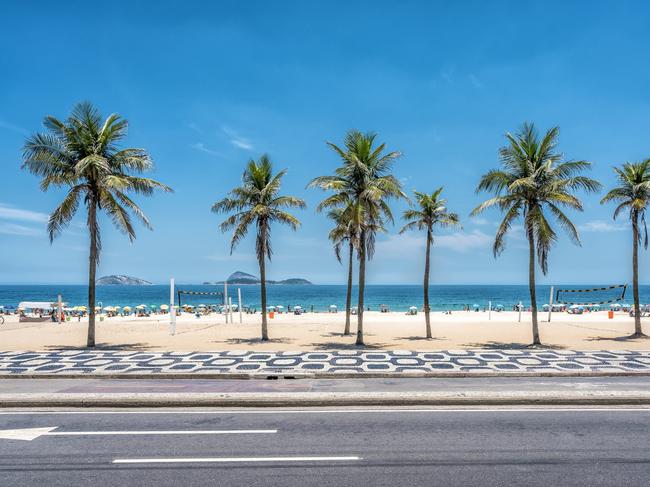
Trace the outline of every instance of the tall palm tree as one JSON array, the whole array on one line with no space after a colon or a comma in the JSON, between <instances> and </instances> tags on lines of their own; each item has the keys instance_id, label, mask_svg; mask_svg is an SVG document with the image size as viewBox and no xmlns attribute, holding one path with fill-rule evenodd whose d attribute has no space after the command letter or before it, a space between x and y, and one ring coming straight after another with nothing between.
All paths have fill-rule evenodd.
<instances>
[{"instance_id":1,"label":"tall palm tree","mask_svg":"<svg viewBox=\"0 0 650 487\"><path fill-rule=\"evenodd\" d=\"M619 185L608 192L600 203L614 202L618 203L613 216L615 220L623 210L629 210L629 218L632 224L633 250L632 266L633 272L633 289L635 324L635 331L632 337L636 338L645 337L641 327L638 281L638 244L643 241L644 248L648 248L648 233L646 224L645 213L650 201L650 159L636 163L626 163L620 168L614 167ZM643 225L643 237L639 226Z\"/></svg>"},{"instance_id":2,"label":"tall palm tree","mask_svg":"<svg viewBox=\"0 0 650 487\"><path fill-rule=\"evenodd\" d=\"M34 134L25 141L23 152L23 168L42 178L40 186L44 192L51 187L67 187L68 192L63 201L50 216L47 229L52 242L71 221L82 201L87 211L87 223L90 239L89 266L89 289L88 298L89 318L87 347L95 347L95 296L96 272L101 246L98 212L104 209L118 230L127 235L131 241L136 237L129 212L141 221L147 228L152 229L149 221L142 211L127 194L132 193L149 196L157 189L172 191L169 187L152 179L142 177L139 175L154 168L152 161L145 149L133 148L120 149L119 143L126 136L128 121L113 113L104 120L98 110L90 103L84 102L76 105L67 119L62 121L52 116L45 117L44 125L48 132Z\"/></svg>"},{"instance_id":3,"label":"tall palm tree","mask_svg":"<svg viewBox=\"0 0 650 487\"><path fill-rule=\"evenodd\" d=\"M269 340L266 311L267 304L266 291L266 259L271 260L272 253L270 237L271 224L275 222L286 224L296 231L301 223L296 217L284 210L288 208L305 208L304 200L291 196L283 196L279 195L282 179L286 173L286 168L274 175L271 161L267 155L262 155L258 162L251 159L247 164L242 177L242 185L231 190L228 196L217 202L212 207L212 211L216 213L233 213L219 226L222 232L233 230L231 242L231 253L246 235L251 225L256 225L256 251L260 272L262 319L262 341Z\"/></svg>"},{"instance_id":4,"label":"tall palm tree","mask_svg":"<svg viewBox=\"0 0 650 487\"><path fill-rule=\"evenodd\" d=\"M348 246L348 263L347 286L346 291L345 322L344 335L350 335L352 284L353 286L353 261L355 244L358 239L351 215L352 207L349 206L345 208L332 208L328 213L328 218L334 222L334 226L329 233L329 238L334 245L334 249L337 260L342 264L342 258L341 254L344 246Z\"/></svg>"},{"instance_id":5,"label":"tall palm tree","mask_svg":"<svg viewBox=\"0 0 650 487\"><path fill-rule=\"evenodd\" d=\"M353 225L358 235L357 255L359 262L359 283L357 330L356 345L364 345L363 324L366 263L374 254L375 237L378 230L383 227L385 221L393 223L393 214L387 202L392 198L406 198L401 188L401 183L391 173L393 163L401 154L397 152L384 153L385 144L374 146L376 135L372 133L365 134L355 130L346 133L343 149L328 141L328 145L338 154L343 164L335 170L335 175L317 177L309 183L309 187L317 187L334 193L320 203L319 208L343 208L349 206Z\"/></svg>"},{"instance_id":6,"label":"tall palm tree","mask_svg":"<svg viewBox=\"0 0 650 487\"><path fill-rule=\"evenodd\" d=\"M429 292L430 260L431 245L433 244L433 229L437 226L444 227L459 226L459 218L457 214L448 211L446 199L440 198L444 187L441 187L430 194L414 191L416 207L405 210L403 214L403 219L407 222L404 227L400 230L400 234L413 229L422 230L426 230L426 244L424 277L423 281L424 299L424 308L426 328L426 339L432 338L432 334L430 322Z\"/></svg>"},{"instance_id":7,"label":"tall palm tree","mask_svg":"<svg viewBox=\"0 0 650 487\"><path fill-rule=\"evenodd\" d=\"M580 245L579 235L575 226L562 210L566 208L582 211L582 203L573 193L577 190L596 191L602 186L596 181L580 174L592 165L586 161L562 161L562 154L556 151L558 141L559 127L553 127L540 139L533 124L525 123L516 134L506 133L508 144L499 150L501 168L490 171L481 178L476 192L487 191L497 195L472 210L472 216L496 205L505 215L498 228L493 246L495 258L504 250L506 235L515 221L523 216L523 226L529 249L529 286L532 315L533 346L541 344L538 327L535 282L535 263L536 257L543 274L547 274L549 250L558 238L547 217L550 213L575 244Z\"/></svg>"}]
</instances>

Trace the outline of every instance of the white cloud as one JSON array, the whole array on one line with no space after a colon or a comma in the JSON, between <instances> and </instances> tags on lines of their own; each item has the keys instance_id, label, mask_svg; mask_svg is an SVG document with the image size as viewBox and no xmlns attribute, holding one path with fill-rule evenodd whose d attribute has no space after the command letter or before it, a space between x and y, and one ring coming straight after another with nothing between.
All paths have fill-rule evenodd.
<instances>
[{"instance_id":1,"label":"white cloud","mask_svg":"<svg viewBox=\"0 0 650 487\"><path fill-rule=\"evenodd\" d=\"M493 241L493 237L479 230L475 230L469 233L461 232L457 232L446 235L442 235L435 237L434 244L439 247L446 248L459 252L464 252L484 248L489 248Z\"/></svg>"},{"instance_id":2,"label":"white cloud","mask_svg":"<svg viewBox=\"0 0 650 487\"><path fill-rule=\"evenodd\" d=\"M490 225L493 223L489 220L484 218L476 217L475 217L469 221L477 225L483 226Z\"/></svg>"},{"instance_id":3,"label":"white cloud","mask_svg":"<svg viewBox=\"0 0 650 487\"><path fill-rule=\"evenodd\" d=\"M578 225L578 229L583 232L615 232L628 230L626 225L598 220L593 220L580 225Z\"/></svg>"},{"instance_id":4,"label":"white cloud","mask_svg":"<svg viewBox=\"0 0 650 487\"><path fill-rule=\"evenodd\" d=\"M0 203L0 219L13 220L44 223L48 221L49 218L47 214L33 211L16 208L10 205Z\"/></svg>"},{"instance_id":5,"label":"white cloud","mask_svg":"<svg viewBox=\"0 0 650 487\"><path fill-rule=\"evenodd\" d=\"M28 130L24 128L10 123L1 119L0 120L0 128L6 129L16 133L18 133L22 135L27 135L29 134Z\"/></svg>"},{"instance_id":6,"label":"white cloud","mask_svg":"<svg viewBox=\"0 0 650 487\"><path fill-rule=\"evenodd\" d=\"M0 234L12 235L19 236L36 237L40 237L45 235L44 229L40 229L12 223L0 222Z\"/></svg>"},{"instance_id":7,"label":"white cloud","mask_svg":"<svg viewBox=\"0 0 650 487\"><path fill-rule=\"evenodd\" d=\"M191 144L190 147L194 149L208 154L217 157L223 157L225 156L221 153L205 146L205 144L201 142L196 142L198 143Z\"/></svg>"},{"instance_id":8,"label":"white cloud","mask_svg":"<svg viewBox=\"0 0 650 487\"><path fill-rule=\"evenodd\" d=\"M248 150L253 150L253 145L250 140L246 138L241 136L233 130L225 126L222 126L221 129L225 135L227 135L231 144L241 149Z\"/></svg>"}]
</instances>

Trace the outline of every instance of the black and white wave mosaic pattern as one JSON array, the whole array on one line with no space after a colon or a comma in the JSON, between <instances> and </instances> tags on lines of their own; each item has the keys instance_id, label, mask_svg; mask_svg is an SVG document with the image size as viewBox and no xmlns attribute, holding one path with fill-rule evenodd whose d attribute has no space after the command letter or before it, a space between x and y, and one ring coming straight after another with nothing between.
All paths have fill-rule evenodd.
<instances>
[{"instance_id":1,"label":"black and white wave mosaic pattern","mask_svg":"<svg viewBox=\"0 0 650 487\"><path fill-rule=\"evenodd\" d=\"M243 351L206 352L75 351L29 352L0 352L0 375L26 374L31 375L72 375L95 374L99 375L162 374L309 374L328 373L361 374L410 373L464 374L541 373L559 374L576 373L650 373L650 351L581 351L559 350L483 350L452 350L432 352L354 350L302 352L265 352Z\"/></svg>"}]
</instances>

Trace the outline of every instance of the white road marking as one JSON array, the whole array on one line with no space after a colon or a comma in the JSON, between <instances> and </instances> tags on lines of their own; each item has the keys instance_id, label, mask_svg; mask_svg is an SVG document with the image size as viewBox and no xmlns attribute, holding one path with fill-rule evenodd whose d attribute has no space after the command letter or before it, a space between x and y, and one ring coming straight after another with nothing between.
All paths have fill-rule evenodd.
<instances>
[{"instance_id":1,"label":"white road marking","mask_svg":"<svg viewBox=\"0 0 650 487\"><path fill-rule=\"evenodd\" d=\"M171 414L198 415L196 414L217 415L230 414L234 415L251 414L345 414L388 413L470 413L493 412L650 412L650 407L613 407L601 408L597 407L579 408L557 407L541 407L536 406L528 408L471 408L437 409L433 408L425 409L337 409L293 410L289 409L229 410L162 410L158 409L144 410L119 410L49 411L44 410L36 411L0 411L0 415L88 415Z\"/></svg>"},{"instance_id":2,"label":"white road marking","mask_svg":"<svg viewBox=\"0 0 650 487\"><path fill-rule=\"evenodd\" d=\"M263 462L309 462L332 461L359 461L362 457L354 456L298 456L294 457L205 457L187 458L183 457L177 458L132 458L114 459L112 463L117 464L141 464L164 463L244 463L254 462L256 463Z\"/></svg>"},{"instance_id":3,"label":"white road marking","mask_svg":"<svg viewBox=\"0 0 650 487\"><path fill-rule=\"evenodd\" d=\"M163 430L141 431L136 430L130 431L53 431L58 427L42 427L38 428L29 428L6 430L0 430L0 439L6 439L31 441L42 436L118 436L147 435L151 436L156 435L212 435L235 434L270 434L277 433L276 429L270 430Z\"/></svg>"}]
</instances>

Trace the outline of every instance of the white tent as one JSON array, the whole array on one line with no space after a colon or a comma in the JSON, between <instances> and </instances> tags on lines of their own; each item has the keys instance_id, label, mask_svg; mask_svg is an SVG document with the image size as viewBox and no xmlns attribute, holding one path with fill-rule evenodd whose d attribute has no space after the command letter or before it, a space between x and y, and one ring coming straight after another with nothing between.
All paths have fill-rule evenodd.
<instances>
[{"instance_id":1,"label":"white tent","mask_svg":"<svg viewBox=\"0 0 650 487\"><path fill-rule=\"evenodd\" d=\"M25 310L30 309L35 309L50 310L55 309L59 306L57 302L41 302L23 301L25 302L20 302L18 308ZM68 303L62 303L62 306L64 306Z\"/></svg>"}]
</instances>

